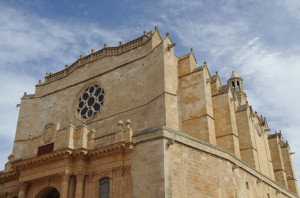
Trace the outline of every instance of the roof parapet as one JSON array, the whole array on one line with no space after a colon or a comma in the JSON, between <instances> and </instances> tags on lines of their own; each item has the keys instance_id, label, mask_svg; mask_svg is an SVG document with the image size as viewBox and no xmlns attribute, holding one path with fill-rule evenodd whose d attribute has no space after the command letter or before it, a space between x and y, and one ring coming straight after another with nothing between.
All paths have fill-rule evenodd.
<instances>
[{"instance_id":1,"label":"roof parapet","mask_svg":"<svg viewBox=\"0 0 300 198\"><path fill-rule=\"evenodd\" d=\"M120 42L118 47L107 47L106 43L104 44L104 48L96 52L93 49L92 53L84 57L81 54L79 59L71 65L69 67L65 67L65 69L60 71L53 74L51 73L47 73L45 77L45 83L42 84L46 84L65 77L67 76L79 67L93 61L107 56L111 56L118 55L140 46L149 41L152 37L154 33L151 31L147 33L144 32L143 36L124 44ZM157 27L155 27L156 32L157 31Z\"/></svg>"}]
</instances>

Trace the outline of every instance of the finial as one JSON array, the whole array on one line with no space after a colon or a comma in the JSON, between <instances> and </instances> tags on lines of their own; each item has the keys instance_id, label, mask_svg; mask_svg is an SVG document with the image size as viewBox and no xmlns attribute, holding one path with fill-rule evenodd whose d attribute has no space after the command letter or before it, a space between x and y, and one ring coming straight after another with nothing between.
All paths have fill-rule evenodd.
<instances>
[{"instance_id":1,"label":"finial","mask_svg":"<svg viewBox=\"0 0 300 198\"><path fill-rule=\"evenodd\" d=\"M83 55L80 55L80 59L83 58Z\"/></svg>"},{"instance_id":2,"label":"finial","mask_svg":"<svg viewBox=\"0 0 300 198\"><path fill-rule=\"evenodd\" d=\"M96 51L93 49L91 49L91 53L94 53Z\"/></svg>"},{"instance_id":3,"label":"finial","mask_svg":"<svg viewBox=\"0 0 300 198\"><path fill-rule=\"evenodd\" d=\"M107 44L105 42L104 47L105 48L107 48Z\"/></svg>"},{"instance_id":4,"label":"finial","mask_svg":"<svg viewBox=\"0 0 300 198\"><path fill-rule=\"evenodd\" d=\"M253 114L253 110L251 104L249 108L250 109L250 113Z\"/></svg>"},{"instance_id":5,"label":"finial","mask_svg":"<svg viewBox=\"0 0 300 198\"><path fill-rule=\"evenodd\" d=\"M125 123L126 125L126 131L130 131L131 129L131 122L128 118Z\"/></svg>"},{"instance_id":6,"label":"finial","mask_svg":"<svg viewBox=\"0 0 300 198\"><path fill-rule=\"evenodd\" d=\"M123 44L121 40L119 43L120 46Z\"/></svg>"},{"instance_id":7,"label":"finial","mask_svg":"<svg viewBox=\"0 0 300 198\"><path fill-rule=\"evenodd\" d=\"M146 31L145 29L143 32L145 36L147 32Z\"/></svg>"},{"instance_id":8,"label":"finial","mask_svg":"<svg viewBox=\"0 0 300 198\"><path fill-rule=\"evenodd\" d=\"M205 60L204 63L205 67L207 64L207 62Z\"/></svg>"},{"instance_id":9,"label":"finial","mask_svg":"<svg viewBox=\"0 0 300 198\"><path fill-rule=\"evenodd\" d=\"M24 92L24 96L28 95L27 94L27 92Z\"/></svg>"},{"instance_id":10,"label":"finial","mask_svg":"<svg viewBox=\"0 0 300 198\"><path fill-rule=\"evenodd\" d=\"M191 53L193 53L193 48L190 48Z\"/></svg>"},{"instance_id":11,"label":"finial","mask_svg":"<svg viewBox=\"0 0 300 198\"><path fill-rule=\"evenodd\" d=\"M46 76L49 76L49 74L50 73L46 72Z\"/></svg>"},{"instance_id":12,"label":"finial","mask_svg":"<svg viewBox=\"0 0 300 198\"><path fill-rule=\"evenodd\" d=\"M38 84L39 82L39 84L43 82L40 80L39 80Z\"/></svg>"},{"instance_id":13,"label":"finial","mask_svg":"<svg viewBox=\"0 0 300 198\"><path fill-rule=\"evenodd\" d=\"M219 74L217 70L216 73L217 77Z\"/></svg>"},{"instance_id":14,"label":"finial","mask_svg":"<svg viewBox=\"0 0 300 198\"><path fill-rule=\"evenodd\" d=\"M166 33L166 36L169 37L169 33Z\"/></svg>"},{"instance_id":15,"label":"finial","mask_svg":"<svg viewBox=\"0 0 300 198\"><path fill-rule=\"evenodd\" d=\"M128 118L125 123L126 124L131 124L131 122Z\"/></svg>"},{"instance_id":16,"label":"finial","mask_svg":"<svg viewBox=\"0 0 300 198\"><path fill-rule=\"evenodd\" d=\"M66 70L68 68L68 64L66 64L65 67Z\"/></svg>"},{"instance_id":17,"label":"finial","mask_svg":"<svg viewBox=\"0 0 300 198\"><path fill-rule=\"evenodd\" d=\"M117 125L119 126L119 129L122 133L123 129L122 127L123 125L123 121L121 120L120 119Z\"/></svg>"},{"instance_id":18,"label":"finial","mask_svg":"<svg viewBox=\"0 0 300 198\"><path fill-rule=\"evenodd\" d=\"M158 26L155 26L155 31L158 31Z\"/></svg>"},{"instance_id":19,"label":"finial","mask_svg":"<svg viewBox=\"0 0 300 198\"><path fill-rule=\"evenodd\" d=\"M93 128L92 128L89 133L89 135L88 133L89 139L94 139L95 138L96 130Z\"/></svg>"},{"instance_id":20,"label":"finial","mask_svg":"<svg viewBox=\"0 0 300 198\"><path fill-rule=\"evenodd\" d=\"M255 111L256 116L257 115L257 111Z\"/></svg>"},{"instance_id":21,"label":"finial","mask_svg":"<svg viewBox=\"0 0 300 198\"><path fill-rule=\"evenodd\" d=\"M121 120L119 120L118 125L118 126L122 126L123 125L123 121Z\"/></svg>"}]
</instances>

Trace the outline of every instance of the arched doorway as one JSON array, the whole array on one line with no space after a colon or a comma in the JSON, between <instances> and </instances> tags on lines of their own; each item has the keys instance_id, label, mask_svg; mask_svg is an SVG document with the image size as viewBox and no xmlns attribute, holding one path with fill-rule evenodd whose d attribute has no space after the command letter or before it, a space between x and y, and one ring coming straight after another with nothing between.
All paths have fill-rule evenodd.
<instances>
[{"instance_id":1,"label":"arched doorway","mask_svg":"<svg viewBox=\"0 0 300 198\"><path fill-rule=\"evenodd\" d=\"M52 190L51 190L45 198L60 198L60 196L59 192L55 189L54 189Z\"/></svg>"},{"instance_id":2,"label":"arched doorway","mask_svg":"<svg viewBox=\"0 0 300 198\"><path fill-rule=\"evenodd\" d=\"M37 198L60 198L60 194L58 190L52 187L48 187L46 188L41 191L40 191L36 197Z\"/></svg>"}]
</instances>

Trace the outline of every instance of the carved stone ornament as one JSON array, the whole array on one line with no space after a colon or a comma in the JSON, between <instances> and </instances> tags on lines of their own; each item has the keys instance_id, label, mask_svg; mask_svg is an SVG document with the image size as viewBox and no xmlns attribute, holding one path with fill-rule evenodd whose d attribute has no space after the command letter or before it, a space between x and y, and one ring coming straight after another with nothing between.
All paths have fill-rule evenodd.
<instances>
[{"instance_id":1,"label":"carved stone ornament","mask_svg":"<svg viewBox=\"0 0 300 198\"><path fill-rule=\"evenodd\" d=\"M130 165L124 166L120 165L122 166L113 167L113 174L116 176L120 176L124 175L132 173L131 172L131 167Z\"/></svg>"},{"instance_id":2,"label":"carved stone ornament","mask_svg":"<svg viewBox=\"0 0 300 198\"><path fill-rule=\"evenodd\" d=\"M49 122L51 123L46 124L44 131L43 138L44 143L47 144L51 143L54 137L55 128L55 124L53 122Z\"/></svg>"},{"instance_id":3,"label":"carved stone ornament","mask_svg":"<svg viewBox=\"0 0 300 198\"><path fill-rule=\"evenodd\" d=\"M119 176L123 175L123 168L125 167L121 166L116 166L118 167L113 167L113 173L115 176Z\"/></svg>"}]
</instances>

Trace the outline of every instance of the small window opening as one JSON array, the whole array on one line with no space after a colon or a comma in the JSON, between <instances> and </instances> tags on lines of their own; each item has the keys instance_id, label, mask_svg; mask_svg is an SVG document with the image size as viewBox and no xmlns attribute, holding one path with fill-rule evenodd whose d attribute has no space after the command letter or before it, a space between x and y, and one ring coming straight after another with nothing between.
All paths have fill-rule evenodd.
<instances>
[{"instance_id":1,"label":"small window opening","mask_svg":"<svg viewBox=\"0 0 300 198\"><path fill-rule=\"evenodd\" d=\"M270 198L270 194L267 194L267 197Z\"/></svg>"},{"instance_id":2,"label":"small window opening","mask_svg":"<svg viewBox=\"0 0 300 198\"><path fill-rule=\"evenodd\" d=\"M238 80L237 83L237 89L240 89L240 85Z\"/></svg>"},{"instance_id":3,"label":"small window opening","mask_svg":"<svg viewBox=\"0 0 300 198\"><path fill-rule=\"evenodd\" d=\"M109 198L109 192L110 178L106 177L104 178L102 178L99 183L100 183L100 185L99 198Z\"/></svg>"},{"instance_id":4,"label":"small window opening","mask_svg":"<svg viewBox=\"0 0 300 198\"><path fill-rule=\"evenodd\" d=\"M233 89L235 89L235 83L233 81L232 84Z\"/></svg>"},{"instance_id":5,"label":"small window opening","mask_svg":"<svg viewBox=\"0 0 300 198\"><path fill-rule=\"evenodd\" d=\"M249 191L249 184L250 183L246 182L246 187Z\"/></svg>"}]
</instances>

